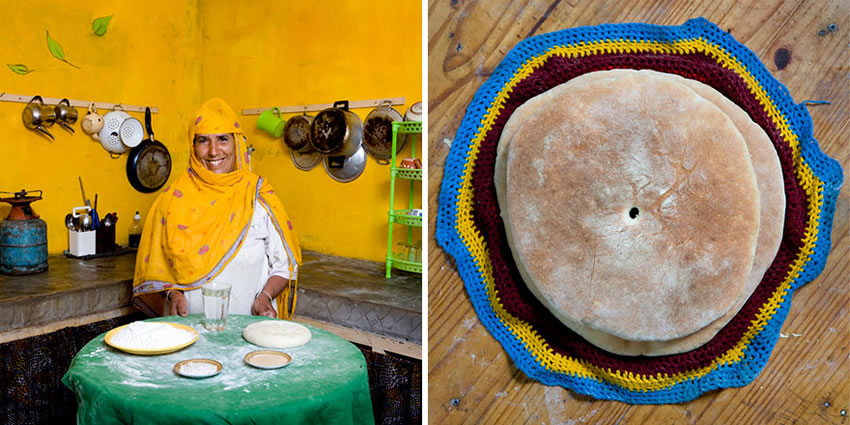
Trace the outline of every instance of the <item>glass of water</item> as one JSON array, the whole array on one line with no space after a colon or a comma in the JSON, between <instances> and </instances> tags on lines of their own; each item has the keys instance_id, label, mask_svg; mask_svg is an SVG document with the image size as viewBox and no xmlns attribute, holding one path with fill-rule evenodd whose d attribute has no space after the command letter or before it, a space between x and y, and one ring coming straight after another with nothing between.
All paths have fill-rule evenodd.
<instances>
[{"instance_id":1,"label":"glass of water","mask_svg":"<svg viewBox=\"0 0 850 425\"><path fill-rule=\"evenodd\" d=\"M230 298L231 285L227 283L216 282L206 284L201 287L204 305L204 326L207 330L218 331L224 330L228 313Z\"/></svg>"}]
</instances>

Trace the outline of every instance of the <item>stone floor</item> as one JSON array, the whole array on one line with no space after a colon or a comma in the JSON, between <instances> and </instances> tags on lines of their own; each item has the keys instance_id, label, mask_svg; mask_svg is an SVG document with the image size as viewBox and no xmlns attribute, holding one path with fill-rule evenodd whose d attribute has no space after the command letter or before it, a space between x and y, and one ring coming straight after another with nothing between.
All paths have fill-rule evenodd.
<instances>
[{"instance_id":1,"label":"stone floor","mask_svg":"<svg viewBox=\"0 0 850 425\"><path fill-rule=\"evenodd\" d=\"M333 256L305 250L298 287L298 300L296 315L410 342L421 344L422 275L393 270L392 279L384 278L385 267L384 263ZM50 256L48 272L27 276L0 276L0 333L30 328L76 317L123 308L129 306L135 254L87 260L70 259L60 255Z\"/></svg>"}]
</instances>

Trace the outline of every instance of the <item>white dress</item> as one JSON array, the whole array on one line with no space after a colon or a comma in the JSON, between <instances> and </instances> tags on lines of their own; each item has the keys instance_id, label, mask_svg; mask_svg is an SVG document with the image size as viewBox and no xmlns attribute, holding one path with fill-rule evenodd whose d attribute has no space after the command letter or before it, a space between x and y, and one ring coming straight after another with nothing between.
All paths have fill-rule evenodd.
<instances>
[{"instance_id":1,"label":"white dress","mask_svg":"<svg viewBox=\"0 0 850 425\"><path fill-rule=\"evenodd\" d=\"M222 282L231 284L231 292L229 310L229 314L250 315L252 306L255 298L264 287L269 277L275 275L290 279L288 256L282 241L265 209L257 203L254 209L251 223L241 247L231 262L211 282ZM188 298L189 314L203 314L203 298L200 289L182 292ZM170 303L166 302L164 315L170 314ZM273 308L277 311L276 302L272 302Z\"/></svg>"}]
</instances>

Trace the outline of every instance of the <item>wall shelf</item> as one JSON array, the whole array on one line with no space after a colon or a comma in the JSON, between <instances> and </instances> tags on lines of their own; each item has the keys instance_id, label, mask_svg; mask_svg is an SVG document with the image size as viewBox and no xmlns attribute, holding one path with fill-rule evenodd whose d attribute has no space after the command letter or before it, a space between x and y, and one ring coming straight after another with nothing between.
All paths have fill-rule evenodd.
<instances>
[{"instance_id":1,"label":"wall shelf","mask_svg":"<svg viewBox=\"0 0 850 425\"><path fill-rule=\"evenodd\" d=\"M95 108L100 109L111 110L118 106L122 107L125 112L145 112L145 106L132 105L120 103L101 102L82 100L68 99L72 106L80 108L88 108L92 102L95 104ZM19 95L2 92L0 95L0 101L22 103L29 103L35 95ZM46 97L42 95L42 99L46 105L54 105L59 103L63 98ZM158 107L151 107L151 113L158 113Z\"/></svg>"}]
</instances>

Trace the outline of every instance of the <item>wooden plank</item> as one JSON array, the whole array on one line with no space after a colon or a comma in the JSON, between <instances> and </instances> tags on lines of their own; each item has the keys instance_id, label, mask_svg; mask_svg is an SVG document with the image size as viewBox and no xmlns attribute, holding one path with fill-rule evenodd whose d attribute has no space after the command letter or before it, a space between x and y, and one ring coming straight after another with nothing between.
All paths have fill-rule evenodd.
<instances>
[{"instance_id":1,"label":"wooden plank","mask_svg":"<svg viewBox=\"0 0 850 425\"><path fill-rule=\"evenodd\" d=\"M626 2L547 0L525 0L509 2L444 1L430 0L428 9L429 147L428 199L429 221L428 417L430 423L528 423L532 424L601 423L624 424L663 423L817 423L832 424L847 423L846 410L850 409L850 318L847 307L850 303L850 265L850 196L845 188L839 198L833 228L832 252L822 276L795 292L792 307L770 360L755 381L747 386L710 392L687 404L646 406L596 400L559 387L549 387L531 380L518 370L497 341L480 324L452 260L434 241L434 225L443 167L452 139L477 88L488 78L505 54L519 41L529 36L571 27L612 22L641 22L677 26L692 17L703 16L730 32L755 52L777 79L789 89L795 100L816 99L832 101L831 105L809 107L814 123L814 134L825 152L840 161L846 172L850 163L850 87L846 82L850 52L847 41L850 30L850 3L842 0L767 2L753 0L705 2L663 0ZM789 49L792 58L784 69L778 70L773 57L779 48ZM818 36L831 22L838 26L837 31Z\"/></svg>"},{"instance_id":2,"label":"wooden plank","mask_svg":"<svg viewBox=\"0 0 850 425\"><path fill-rule=\"evenodd\" d=\"M372 108L378 106L383 102L387 100L391 101L393 105L405 105L405 97L388 97L386 98L352 101L349 102L349 109L368 108ZM281 113L299 113L317 111L333 107L334 103L323 103L321 104L297 105L281 106L277 106ZM265 111L273 108L273 106L264 108L246 108L241 111L241 115L258 115Z\"/></svg>"},{"instance_id":3,"label":"wooden plank","mask_svg":"<svg viewBox=\"0 0 850 425\"><path fill-rule=\"evenodd\" d=\"M306 318L302 316L297 316L294 320L301 323L320 328L355 343L371 347L373 351L381 354L389 352L421 360L422 358L422 346L411 342L399 340L368 332L341 326L327 322Z\"/></svg>"},{"instance_id":4,"label":"wooden plank","mask_svg":"<svg viewBox=\"0 0 850 425\"><path fill-rule=\"evenodd\" d=\"M94 102L95 108L100 109L112 110L118 107L122 108L125 112L145 112L146 106L131 105L127 104L96 101L80 100L68 99L71 106L87 109ZM35 95L19 95L2 92L0 95L0 101L23 103L29 103ZM46 105L57 105L63 98L46 97L42 95L42 99ZM151 107L151 113L159 113L158 107Z\"/></svg>"}]
</instances>

